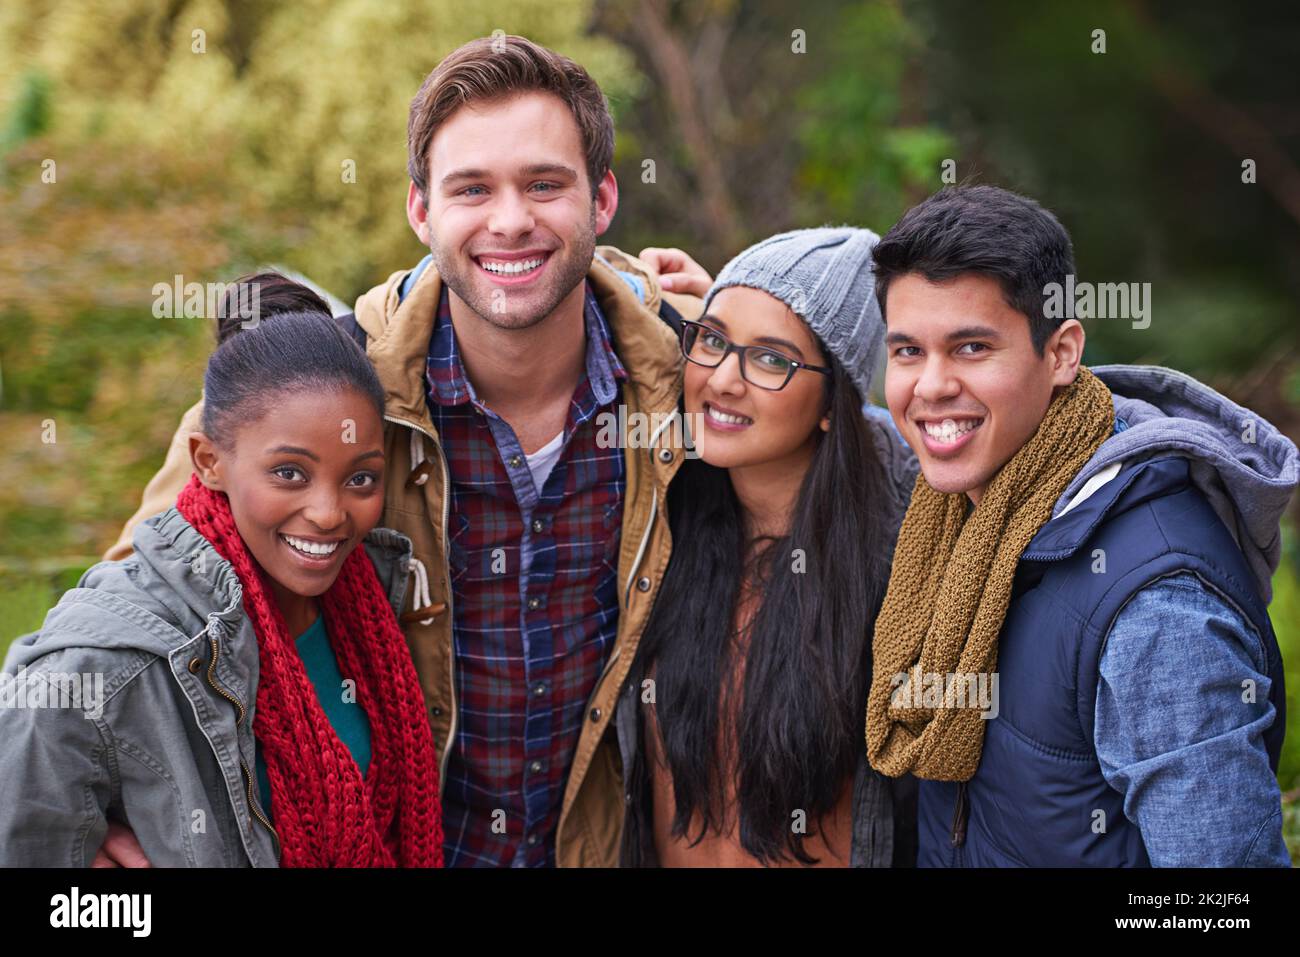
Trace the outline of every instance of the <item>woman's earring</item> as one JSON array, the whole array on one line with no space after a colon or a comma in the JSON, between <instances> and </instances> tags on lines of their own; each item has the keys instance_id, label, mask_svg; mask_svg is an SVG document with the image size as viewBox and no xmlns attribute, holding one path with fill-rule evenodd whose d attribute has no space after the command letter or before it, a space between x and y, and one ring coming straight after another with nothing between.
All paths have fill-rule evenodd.
<instances>
[{"instance_id":1,"label":"woman's earring","mask_svg":"<svg viewBox=\"0 0 1300 957\"><path fill-rule=\"evenodd\" d=\"M819 424L823 432L829 432L830 422L829 416L824 416Z\"/></svg>"}]
</instances>

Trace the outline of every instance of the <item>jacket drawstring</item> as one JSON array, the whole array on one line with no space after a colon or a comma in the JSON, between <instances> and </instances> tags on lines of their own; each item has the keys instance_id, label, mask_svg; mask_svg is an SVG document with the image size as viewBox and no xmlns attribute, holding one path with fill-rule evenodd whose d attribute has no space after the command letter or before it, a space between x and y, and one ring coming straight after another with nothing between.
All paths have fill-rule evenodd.
<instances>
[{"instance_id":1,"label":"jacket drawstring","mask_svg":"<svg viewBox=\"0 0 1300 957\"><path fill-rule=\"evenodd\" d=\"M411 616L423 609L433 607L429 590L429 582L427 570L421 561L413 557L409 560L408 573L415 573L415 588L413 594L412 612ZM425 619L419 619L420 625L428 625L434 620L433 616Z\"/></svg>"},{"instance_id":2,"label":"jacket drawstring","mask_svg":"<svg viewBox=\"0 0 1300 957\"><path fill-rule=\"evenodd\" d=\"M411 428L410 433L410 454L411 470L407 480L407 487L424 485L433 469L432 463L425 454L422 434L417 429Z\"/></svg>"},{"instance_id":3,"label":"jacket drawstring","mask_svg":"<svg viewBox=\"0 0 1300 957\"><path fill-rule=\"evenodd\" d=\"M404 623L416 622L424 626L431 624L435 618L446 610L446 603L433 603L430 594L428 570L421 561L412 556L407 567L407 573L415 575L415 586L413 591L412 610L402 615L400 620ZM410 428L410 459L412 467L406 482L408 488L425 485L435 464L425 453L424 436L417 428ZM423 610L426 616L419 616Z\"/></svg>"}]
</instances>

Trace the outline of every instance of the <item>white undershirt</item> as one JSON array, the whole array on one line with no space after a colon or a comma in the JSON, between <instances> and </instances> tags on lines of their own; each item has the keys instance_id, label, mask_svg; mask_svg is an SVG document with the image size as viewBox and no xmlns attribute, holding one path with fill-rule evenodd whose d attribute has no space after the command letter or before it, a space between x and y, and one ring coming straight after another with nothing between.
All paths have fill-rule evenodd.
<instances>
[{"instance_id":1,"label":"white undershirt","mask_svg":"<svg viewBox=\"0 0 1300 957\"><path fill-rule=\"evenodd\" d=\"M1121 460L1113 463L1099 471L1088 480L1055 518L1059 518L1090 497L1099 489L1113 479L1120 471L1125 461Z\"/></svg>"},{"instance_id":2,"label":"white undershirt","mask_svg":"<svg viewBox=\"0 0 1300 957\"><path fill-rule=\"evenodd\" d=\"M559 457L562 449L562 442L564 434L563 430L541 448L532 453L525 453L526 460L533 477L535 485L540 495L544 485Z\"/></svg>"}]
</instances>

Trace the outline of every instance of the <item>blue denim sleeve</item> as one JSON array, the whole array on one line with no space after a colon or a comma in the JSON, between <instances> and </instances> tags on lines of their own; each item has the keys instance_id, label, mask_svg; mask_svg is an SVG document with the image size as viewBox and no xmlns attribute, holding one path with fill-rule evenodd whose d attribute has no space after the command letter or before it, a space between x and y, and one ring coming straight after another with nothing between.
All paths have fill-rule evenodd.
<instances>
[{"instance_id":1,"label":"blue denim sleeve","mask_svg":"<svg viewBox=\"0 0 1300 957\"><path fill-rule=\"evenodd\" d=\"M1124 797L1124 814L1138 826L1153 866L1291 866L1283 839L1280 788L1270 767L1262 736L1275 719L1260 636L1238 611L1189 572L1159 580L1138 592L1114 620L1100 659L1094 730L1096 750L1105 779Z\"/></svg>"}]
</instances>

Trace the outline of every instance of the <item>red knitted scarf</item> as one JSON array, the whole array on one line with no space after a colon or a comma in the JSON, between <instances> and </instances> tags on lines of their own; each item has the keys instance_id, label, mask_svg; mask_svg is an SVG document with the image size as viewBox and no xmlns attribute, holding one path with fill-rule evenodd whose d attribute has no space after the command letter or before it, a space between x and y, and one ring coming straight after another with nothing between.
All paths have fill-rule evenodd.
<instances>
[{"instance_id":1,"label":"red knitted scarf","mask_svg":"<svg viewBox=\"0 0 1300 957\"><path fill-rule=\"evenodd\" d=\"M404 636L363 546L346 556L337 579L320 599L329 639L342 676L355 680L357 702L365 711L371 730L372 759L365 777L324 713L265 575L238 533L226 494L207 489L194 475L175 503L182 516L231 564L243 587L243 606L257 636L260 666L253 731L267 767L283 867L439 867L443 865L437 758L418 681Z\"/></svg>"}]
</instances>

